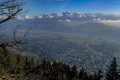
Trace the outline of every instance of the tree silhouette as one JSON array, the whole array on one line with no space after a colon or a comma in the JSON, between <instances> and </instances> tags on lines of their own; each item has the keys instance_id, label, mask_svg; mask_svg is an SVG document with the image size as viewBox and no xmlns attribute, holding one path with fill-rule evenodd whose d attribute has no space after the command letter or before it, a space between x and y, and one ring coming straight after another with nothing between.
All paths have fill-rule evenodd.
<instances>
[{"instance_id":1,"label":"tree silhouette","mask_svg":"<svg viewBox=\"0 0 120 80\"><path fill-rule=\"evenodd\" d=\"M14 18L20 14L23 10L24 1L22 0L0 0L0 16L5 16L5 18L0 20L0 24L4 23ZM29 31L28 29L23 36L22 35L21 39L17 39L17 35L16 35L20 28L20 26L16 26L15 30L14 28L12 32L13 34L13 39L11 40L6 38L7 37L4 33L3 35L2 32L0 34L0 48L2 48L6 46L13 46L17 44L22 44L26 42L23 42L24 38L25 38ZM2 40L3 37L5 37L5 39ZM0 30L1 31L1 28Z\"/></svg>"},{"instance_id":2,"label":"tree silhouette","mask_svg":"<svg viewBox=\"0 0 120 80\"><path fill-rule=\"evenodd\" d=\"M106 80L118 80L119 76L118 69L117 68L118 66L116 62L116 58L114 56L113 60L112 60L108 70L106 74Z\"/></svg>"},{"instance_id":3,"label":"tree silhouette","mask_svg":"<svg viewBox=\"0 0 120 80\"><path fill-rule=\"evenodd\" d=\"M23 0L0 0L0 16L6 16L6 18L0 21L0 25L1 24L11 19L15 18L16 15L17 17L18 13L19 13L24 9L22 7L24 3L23 4Z\"/></svg>"}]
</instances>

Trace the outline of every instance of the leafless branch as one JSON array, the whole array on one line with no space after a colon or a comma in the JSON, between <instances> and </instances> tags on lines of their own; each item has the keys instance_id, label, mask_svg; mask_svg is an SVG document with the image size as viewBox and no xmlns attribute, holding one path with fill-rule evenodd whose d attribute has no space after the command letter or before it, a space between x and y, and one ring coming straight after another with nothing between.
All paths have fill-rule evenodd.
<instances>
[{"instance_id":1,"label":"leafless branch","mask_svg":"<svg viewBox=\"0 0 120 80\"><path fill-rule=\"evenodd\" d=\"M6 16L6 18L0 21L0 25L1 24L13 18L15 18L15 16L23 10L22 7L24 3L23 0L0 0L0 15L2 16Z\"/></svg>"},{"instance_id":2,"label":"leafless branch","mask_svg":"<svg viewBox=\"0 0 120 80\"><path fill-rule=\"evenodd\" d=\"M20 13L22 13L20 12L24 9L22 8L24 4L23 0L0 0L0 16L5 16L5 18L0 21L0 25L1 24L9 20L14 18ZM19 39L17 39L17 35L16 35L20 28L20 26L17 26L13 31L13 39L11 40L12 39L8 39L8 37L5 37L7 38L2 41L0 41L0 47L5 46L13 46L17 44L25 44L25 42L23 42L23 41L29 32L29 30L27 30L23 36ZM1 38L4 36L2 35L0 37Z\"/></svg>"}]
</instances>

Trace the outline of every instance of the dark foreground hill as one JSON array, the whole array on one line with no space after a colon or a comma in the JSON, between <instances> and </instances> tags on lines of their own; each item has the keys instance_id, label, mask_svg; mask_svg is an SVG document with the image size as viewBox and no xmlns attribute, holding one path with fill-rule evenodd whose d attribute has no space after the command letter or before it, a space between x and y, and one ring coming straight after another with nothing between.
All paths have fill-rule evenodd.
<instances>
[{"instance_id":1,"label":"dark foreground hill","mask_svg":"<svg viewBox=\"0 0 120 80\"><path fill-rule=\"evenodd\" d=\"M119 73L117 67L116 59L115 58L113 59L111 64L107 71L106 76L103 76L103 74L101 70L95 71L98 73L94 73L88 74L82 66L82 68L81 70L77 70L77 67L74 65L70 67L69 65L62 62L58 62L54 60L54 61L50 62L52 61L45 59L41 62L40 61L38 58L29 57L25 56L21 56L20 54L12 54L10 50L8 50L4 45L1 49L0 47L0 79L3 80L100 80L104 78L108 79L107 80L111 79L109 78L115 78L115 80L119 80ZM112 74L112 77L111 76Z\"/></svg>"},{"instance_id":2,"label":"dark foreground hill","mask_svg":"<svg viewBox=\"0 0 120 80\"><path fill-rule=\"evenodd\" d=\"M40 62L39 59L31 57L22 56L18 54L11 54L10 50L6 49L8 48L2 47L4 48L0 48L0 79L3 80L77 80L75 79L95 80L101 79L103 77L102 75L102 71L100 70L99 69L98 73L94 74L87 74L85 70L83 69L81 69L80 73L78 70L77 72L77 67L74 65L71 67L67 64L61 62L57 62L55 61L51 62L48 60L44 59L43 62Z\"/></svg>"}]
</instances>

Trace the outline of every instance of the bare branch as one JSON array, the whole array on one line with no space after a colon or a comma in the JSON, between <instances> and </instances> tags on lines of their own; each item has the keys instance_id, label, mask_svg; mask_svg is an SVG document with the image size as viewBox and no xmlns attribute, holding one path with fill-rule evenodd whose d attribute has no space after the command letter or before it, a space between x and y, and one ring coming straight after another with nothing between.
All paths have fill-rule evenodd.
<instances>
[{"instance_id":1,"label":"bare branch","mask_svg":"<svg viewBox=\"0 0 120 80\"><path fill-rule=\"evenodd\" d=\"M15 18L15 16L18 16L16 15L22 11L22 7L24 3L23 4L23 0L1 0L0 3L0 15L5 16L7 17L5 19L0 21L0 25L1 24L13 18Z\"/></svg>"},{"instance_id":2,"label":"bare branch","mask_svg":"<svg viewBox=\"0 0 120 80\"><path fill-rule=\"evenodd\" d=\"M22 7L24 4L23 0L0 0L0 16L5 16L4 19L1 20L0 23L1 24L9 20L14 18L23 10ZM29 30L27 30L23 36L19 39L17 39L17 34L20 29L20 26L18 26L13 30L12 34L13 32L13 39L11 40L10 38L9 40L7 36L5 37L6 39L0 41L0 47L5 46L13 46L17 44L25 44L25 42L23 42L23 41L29 32ZM0 37L2 40L3 35L1 35Z\"/></svg>"},{"instance_id":3,"label":"bare branch","mask_svg":"<svg viewBox=\"0 0 120 80\"><path fill-rule=\"evenodd\" d=\"M18 33L21 28L21 26L19 25L15 27L12 32L13 36L13 38L12 39L8 39L8 37L5 39L1 41L5 41L0 43L0 47L4 46L2 47L7 46L11 46L11 47L16 45L19 44L24 44L28 43L24 41L30 30L28 29L27 28L26 32L24 32L23 36L19 38L18 37L17 33ZM5 36L6 36L6 35L5 34ZM2 36L1 35L1 37L2 37Z\"/></svg>"}]
</instances>

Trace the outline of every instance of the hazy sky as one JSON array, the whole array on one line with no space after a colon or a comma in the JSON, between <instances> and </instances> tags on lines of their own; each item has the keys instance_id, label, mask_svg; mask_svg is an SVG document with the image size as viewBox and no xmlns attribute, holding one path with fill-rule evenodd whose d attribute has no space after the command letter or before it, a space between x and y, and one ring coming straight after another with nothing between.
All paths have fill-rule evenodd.
<instances>
[{"instance_id":1,"label":"hazy sky","mask_svg":"<svg viewBox=\"0 0 120 80\"><path fill-rule=\"evenodd\" d=\"M29 13L27 14L34 15L39 15L45 13L55 13L68 11L69 12L74 12L89 13L120 13L120 0L25 0L26 2L25 7L23 8L28 9L29 9Z\"/></svg>"}]
</instances>

